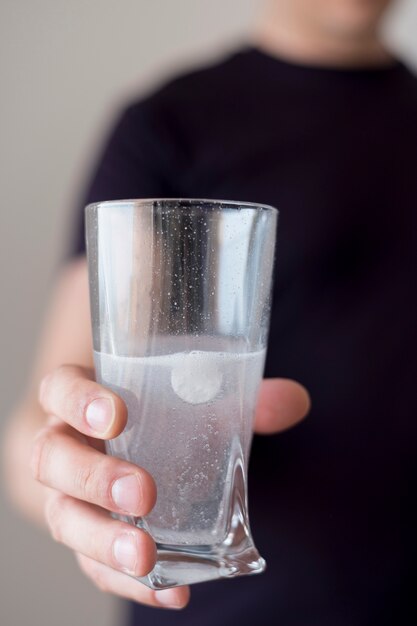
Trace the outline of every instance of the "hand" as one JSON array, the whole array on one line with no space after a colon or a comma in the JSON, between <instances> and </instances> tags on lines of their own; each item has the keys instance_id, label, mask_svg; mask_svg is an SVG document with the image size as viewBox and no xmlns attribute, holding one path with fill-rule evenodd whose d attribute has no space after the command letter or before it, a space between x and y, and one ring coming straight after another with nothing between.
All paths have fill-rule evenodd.
<instances>
[{"instance_id":1,"label":"hand","mask_svg":"<svg viewBox=\"0 0 417 626\"><path fill-rule=\"evenodd\" d=\"M140 603L158 607L183 608L189 600L189 588L184 586L167 590L153 591L130 576L143 576L153 569L156 556L155 544L147 533L123 522L112 519L108 511L139 516L148 514L156 502L156 487L152 478L144 469L122 460L105 455L103 440L114 438L124 430L127 417L125 404L117 395L94 382L92 371L74 366L63 366L43 379L40 390L40 402L45 413L49 416L47 425L37 436L33 448L32 471L35 478L49 488L45 503L45 517L52 536L75 551L81 569L101 589ZM281 379L268 379L262 383L255 423L256 432L271 433L286 429L304 417L309 407L308 394L302 386L292 381Z\"/></svg>"},{"instance_id":2,"label":"hand","mask_svg":"<svg viewBox=\"0 0 417 626\"><path fill-rule=\"evenodd\" d=\"M113 438L122 432L126 424L127 415L124 403L118 396L94 382L92 372L78 367L64 365L46 377L42 382L40 390L40 401L43 411L49 416L47 425L37 436L33 448L32 471L35 478L49 488L45 503L45 519L53 537L74 550L81 568L101 589L148 605L182 607L188 602L189 590L185 587L155 592L126 574L143 576L153 569L156 556L155 544L147 533L128 524L112 519L108 511L139 516L148 514L156 502L156 487L152 478L145 470L132 464L104 454L104 440Z\"/></svg>"}]
</instances>

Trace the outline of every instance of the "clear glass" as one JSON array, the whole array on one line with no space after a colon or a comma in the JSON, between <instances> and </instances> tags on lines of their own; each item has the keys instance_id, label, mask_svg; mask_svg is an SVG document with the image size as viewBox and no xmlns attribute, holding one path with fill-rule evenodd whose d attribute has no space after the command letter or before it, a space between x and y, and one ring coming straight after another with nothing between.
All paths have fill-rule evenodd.
<instances>
[{"instance_id":1,"label":"clear glass","mask_svg":"<svg viewBox=\"0 0 417 626\"><path fill-rule=\"evenodd\" d=\"M272 207L226 201L167 199L104 202L86 207L86 227L94 353L97 380L120 395L128 406L128 424L123 434L106 444L108 453L142 466L153 475L159 492L155 508L145 518L125 517L120 518L149 532L157 544L157 564L151 573L139 580L154 589L261 572L266 565L256 549L249 528L247 498L247 470L255 405L263 371L268 332L277 211Z\"/></svg>"}]
</instances>

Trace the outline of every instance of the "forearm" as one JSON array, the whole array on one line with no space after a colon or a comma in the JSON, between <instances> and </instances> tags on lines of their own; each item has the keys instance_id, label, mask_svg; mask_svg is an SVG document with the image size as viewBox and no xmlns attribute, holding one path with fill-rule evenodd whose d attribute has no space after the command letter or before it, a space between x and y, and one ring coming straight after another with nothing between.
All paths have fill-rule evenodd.
<instances>
[{"instance_id":1,"label":"forearm","mask_svg":"<svg viewBox=\"0 0 417 626\"><path fill-rule=\"evenodd\" d=\"M64 269L58 281L45 317L44 329L39 342L39 347L23 399L9 419L3 437L2 461L5 486L11 499L20 510L34 521L43 524L43 511L47 489L34 480L31 473L30 463L34 438L46 423L46 416L38 401L38 391L40 383L44 376L65 363L76 363L88 367L92 366L92 347L89 310L87 267L84 259L77 259Z\"/></svg>"}]
</instances>

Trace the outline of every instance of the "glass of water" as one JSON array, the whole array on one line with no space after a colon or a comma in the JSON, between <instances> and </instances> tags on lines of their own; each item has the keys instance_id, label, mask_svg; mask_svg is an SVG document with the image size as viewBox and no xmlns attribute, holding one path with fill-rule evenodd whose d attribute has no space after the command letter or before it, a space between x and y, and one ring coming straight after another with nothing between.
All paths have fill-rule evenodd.
<instances>
[{"instance_id":1,"label":"glass of water","mask_svg":"<svg viewBox=\"0 0 417 626\"><path fill-rule=\"evenodd\" d=\"M155 478L159 498L153 510L145 518L119 517L151 534L157 545L157 562L152 572L139 580L154 589L261 572L266 567L253 542L248 521L247 492L247 471L255 406L263 372L268 331L277 213L273 207L229 201L177 199L153 199L103 202L86 207L86 227L94 353L97 381L121 395L128 408L128 424L121 435L106 444L108 453L143 467Z\"/></svg>"}]
</instances>

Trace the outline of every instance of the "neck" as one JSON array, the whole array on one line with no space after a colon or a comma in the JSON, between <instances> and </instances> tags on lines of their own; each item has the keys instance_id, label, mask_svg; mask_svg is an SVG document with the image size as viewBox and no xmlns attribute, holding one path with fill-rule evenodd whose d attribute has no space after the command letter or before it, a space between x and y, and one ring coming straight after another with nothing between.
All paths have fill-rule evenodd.
<instances>
[{"instance_id":1,"label":"neck","mask_svg":"<svg viewBox=\"0 0 417 626\"><path fill-rule=\"evenodd\" d=\"M393 59L389 52L385 49L378 36L377 28L353 36L326 32L301 20L297 17L282 9L279 3L272 3L262 16L255 28L252 39L254 45L270 54L296 63L335 67L346 67L383 66L392 63Z\"/></svg>"}]
</instances>

